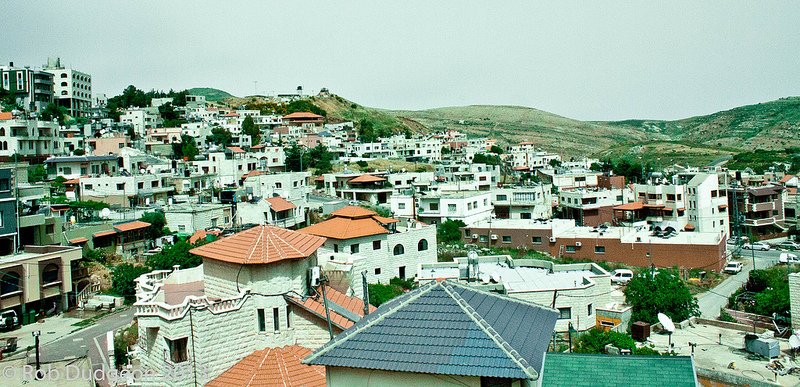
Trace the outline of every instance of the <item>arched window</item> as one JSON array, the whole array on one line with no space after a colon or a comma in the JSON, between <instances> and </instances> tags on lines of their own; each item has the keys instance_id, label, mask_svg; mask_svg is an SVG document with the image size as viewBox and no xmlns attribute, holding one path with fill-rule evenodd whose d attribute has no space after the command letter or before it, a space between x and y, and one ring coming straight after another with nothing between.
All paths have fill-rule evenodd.
<instances>
[{"instance_id":1,"label":"arched window","mask_svg":"<svg viewBox=\"0 0 800 387\"><path fill-rule=\"evenodd\" d=\"M0 295L4 295L10 293L20 290L20 280L21 278L18 272L10 271L3 274L0 278Z\"/></svg>"},{"instance_id":2,"label":"arched window","mask_svg":"<svg viewBox=\"0 0 800 387\"><path fill-rule=\"evenodd\" d=\"M424 251L428 249L428 243L426 239L421 239L418 243L418 251Z\"/></svg>"},{"instance_id":3,"label":"arched window","mask_svg":"<svg viewBox=\"0 0 800 387\"><path fill-rule=\"evenodd\" d=\"M63 90L62 92L61 90L61 95L66 95L69 93L65 90Z\"/></svg>"},{"instance_id":4,"label":"arched window","mask_svg":"<svg viewBox=\"0 0 800 387\"><path fill-rule=\"evenodd\" d=\"M59 279L59 270L58 265L52 263L47 265L42 272L42 283L45 284L58 281Z\"/></svg>"},{"instance_id":5,"label":"arched window","mask_svg":"<svg viewBox=\"0 0 800 387\"><path fill-rule=\"evenodd\" d=\"M6 135L5 128L0 128L0 136L4 136Z\"/></svg>"},{"instance_id":6,"label":"arched window","mask_svg":"<svg viewBox=\"0 0 800 387\"><path fill-rule=\"evenodd\" d=\"M64 87L66 87L68 85L67 82L61 82L61 86Z\"/></svg>"},{"instance_id":7,"label":"arched window","mask_svg":"<svg viewBox=\"0 0 800 387\"><path fill-rule=\"evenodd\" d=\"M404 254L404 247L402 244L398 244L394 247L393 252L393 254L396 255L400 255Z\"/></svg>"},{"instance_id":8,"label":"arched window","mask_svg":"<svg viewBox=\"0 0 800 387\"><path fill-rule=\"evenodd\" d=\"M61 76L61 78L66 78L69 76L65 73L62 73Z\"/></svg>"}]
</instances>

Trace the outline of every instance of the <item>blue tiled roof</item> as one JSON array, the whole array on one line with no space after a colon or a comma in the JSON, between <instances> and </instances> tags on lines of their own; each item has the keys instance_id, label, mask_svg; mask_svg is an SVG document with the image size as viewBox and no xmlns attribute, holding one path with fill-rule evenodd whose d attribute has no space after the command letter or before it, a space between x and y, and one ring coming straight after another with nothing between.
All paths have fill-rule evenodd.
<instances>
[{"instance_id":1,"label":"blue tiled roof","mask_svg":"<svg viewBox=\"0 0 800 387\"><path fill-rule=\"evenodd\" d=\"M698 386L692 356L630 356L587 354L547 353L545 357L541 386L546 387L618 386L693 386Z\"/></svg>"},{"instance_id":2,"label":"blue tiled roof","mask_svg":"<svg viewBox=\"0 0 800 387\"><path fill-rule=\"evenodd\" d=\"M528 379L536 379L557 318L557 312L550 308L492 293L484 292L450 281L434 282L389 301L305 359L308 364L439 374Z\"/></svg>"}]
</instances>

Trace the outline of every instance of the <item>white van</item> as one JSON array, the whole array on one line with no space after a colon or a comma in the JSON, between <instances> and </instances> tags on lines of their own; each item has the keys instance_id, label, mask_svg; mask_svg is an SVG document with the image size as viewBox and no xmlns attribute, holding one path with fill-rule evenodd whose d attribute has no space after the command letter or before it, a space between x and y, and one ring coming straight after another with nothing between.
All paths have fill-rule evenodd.
<instances>
[{"instance_id":1,"label":"white van","mask_svg":"<svg viewBox=\"0 0 800 387\"><path fill-rule=\"evenodd\" d=\"M611 274L611 282L616 283L627 284L631 280L633 276L633 271L626 269L615 269Z\"/></svg>"}]
</instances>

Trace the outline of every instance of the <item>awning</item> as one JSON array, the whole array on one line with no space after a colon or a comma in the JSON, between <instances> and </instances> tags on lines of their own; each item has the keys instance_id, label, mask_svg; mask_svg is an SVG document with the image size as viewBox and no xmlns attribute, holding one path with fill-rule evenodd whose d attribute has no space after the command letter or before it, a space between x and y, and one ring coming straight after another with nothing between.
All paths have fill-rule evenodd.
<instances>
[{"instance_id":1,"label":"awning","mask_svg":"<svg viewBox=\"0 0 800 387\"><path fill-rule=\"evenodd\" d=\"M633 203L629 203L612 208L615 210L629 211L642 209L643 207L643 203L641 202L631 202Z\"/></svg>"},{"instance_id":2,"label":"awning","mask_svg":"<svg viewBox=\"0 0 800 387\"><path fill-rule=\"evenodd\" d=\"M73 239L68 242L71 244L78 244L88 242L88 239L83 237L81 238Z\"/></svg>"},{"instance_id":3,"label":"awning","mask_svg":"<svg viewBox=\"0 0 800 387\"><path fill-rule=\"evenodd\" d=\"M98 237L102 237L111 235L115 235L117 233L115 230L112 230L108 231L100 232L93 234L93 237L97 238Z\"/></svg>"}]
</instances>

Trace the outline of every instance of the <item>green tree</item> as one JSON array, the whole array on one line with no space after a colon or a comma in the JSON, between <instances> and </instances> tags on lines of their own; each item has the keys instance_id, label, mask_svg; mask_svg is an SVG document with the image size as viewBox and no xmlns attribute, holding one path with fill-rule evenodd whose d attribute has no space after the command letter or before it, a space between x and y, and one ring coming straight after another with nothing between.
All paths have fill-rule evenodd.
<instances>
[{"instance_id":1,"label":"green tree","mask_svg":"<svg viewBox=\"0 0 800 387\"><path fill-rule=\"evenodd\" d=\"M502 161L498 155L489 155L481 153L478 153L473 156L472 162L476 164L498 165L502 165Z\"/></svg>"},{"instance_id":2,"label":"green tree","mask_svg":"<svg viewBox=\"0 0 800 387\"><path fill-rule=\"evenodd\" d=\"M663 313L677 322L683 321L692 316L699 316L700 312L696 299L691 295L687 286L680 278L664 271L654 276L648 271L635 276L629 283L624 291L627 303L633 306L632 321L643 321L653 324L657 322L657 313Z\"/></svg>"},{"instance_id":3,"label":"green tree","mask_svg":"<svg viewBox=\"0 0 800 387\"><path fill-rule=\"evenodd\" d=\"M378 284L368 284L369 302L372 305L377 307L389 300L404 293L403 288L396 284L390 284L386 285Z\"/></svg>"},{"instance_id":4,"label":"green tree","mask_svg":"<svg viewBox=\"0 0 800 387\"><path fill-rule=\"evenodd\" d=\"M178 265L183 269L199 266L202 262L202 258L188 252L190 250L200 244L192 245L185 241L180 241L172 245L165 247L158 253L147 258L146 264L154 270L171 270L173 266Z\"/></svg>"},{"instance_id":5,"label":"green tree","mask_svg":"<svg viewBox=\"0 0 800 387\"><path fill-rule=\"evenodd\" d=\"M28 183L35 183L40 182L46 180L48 175L45 167L41 164L37 164L28 168Z\"/></svg>"},{"instance_id":6,"label":"green tree","mask_svg":"<svg viewBox=\"0 0 800 387\"><path fill-rule=\"evenodd\" d=\"M0 88L0 111L24 110L21 106L17 103L15 95L9 91L1 87Z\"/></svg>"},{"instance_id":7,"label":"green tree","mask_svg":"<svg viewBox=\"0 0 800 387\"><path fill-rule=\"evenodd\" d=\"M324 144L320 143L315 147L309 150L305 154L308 159L304 159L304 163L307 163L311 167L315 168L317 174L327 173L332 170L331 160L333 159L333 155Z\"/></svg>"},{"instance_id":8,"label":"green tree","mask_svg":"<svg viewBox=\"0 0 800 387\"><path fill-rule=\"evenodd\" d=\"M460 220L455 220L449 219L439 224L437 228L437 238L438 242L443 243L453 243L457 242L461 240L461 232L460 228L467 226L464 222Z\"/></svg>"},{"instance_id":9,"label":"green tree","mask_svg":"<svg viewBox=\"0 0 800 387\"><path fill-rule=\"evenodd\" d=\"M441 152L444 155L450 154L451 152L451 151L450 147L446 146L443 146Z\"/></svg>"},{"instance_id":10,"label":"green tree","mask_svg":"<svg viewBox=\"0 0 800 387\"><path fill-rule=\"evenodd\" d=\"M211 135L208 139L218 145L224 147L228 147L232 142L232 134L226 129L222 127L214 127L211 131Z\"/></svg>"},{"instance_id":11,"label":"green tree","mask_svg":"<svg viewBox=\"0 0 800 387\"><path fill-rule=\"evenodd\" d=\"M285 155L285 164L288 171L301 171L308 167L308 163L303 161L304 153L305 152L298 144L294 143L289 147L284 149Z\"/></svg>"},{"instance_id":12,"label":"green tree","mask_svg":"<svg viewBox=\"0 0 800 387\"><path fill-rule=\"evenodd\" d=\"M154 239L164 235L170 234L170 230L166 226L166 219L164 213L160 211L146 212L139 220L151 224L147 231L148 237L150 239Z\"/></svg>"},{"instance_id":13,"label":"green tree","mask_svg":"<svg viewBox=\"0 0 800 387\"><path fill-rule=\"evenodd\" d=\"M173 156L177 158L188 158L189 161L194 160L199 153L195 141L193 137L185 134L181 134L181 143L172 143Z\"/></svg>"},{"instance_id":14,"label":"green tree","mask_svg":"<svg viewBox=\"0 0 800 387\"><path fill-rule=\"evenodd\" d=\"M65 121L66 111L63 107L59 106L55 103L50 103L40 114L40 118L47 121L51 121L55 118L59 123L64 124Z\"/></svg>"},{"instance_id":15,"label":"green tree","mask_svg":"<svg viewBox=\"0 0 800 387\"><path fill-rule=\"evenodd\" d=\"M163 127L180 127L184 123L189 122L182 118L180 114L174 107L171 103L167 103L158 107L159 113L163 121Z\"/></svg>"},{"instance_id":16,"label":"green tree","mask_svg":"<svg viewBox=\"0 0 800 387\"><path fill-rule=\"evenodd\" d=\"M500 155L504 153L504 151L499 146L493 145L492 147L491 145L490 152Z\"/></svg>"},{"instance_id":17,"label":"green tree","mask_svg":"<svg viewBox=\"0 0 800 387\"><path fill-rule=\"evenodd\" d=\"M369 143L374 142L377 138L374 127L372 122L366 119L363 119L359 122L358 135L362 143Z\"/></svg>"},{"instance_id":18,"label":"green tree","mask_svg":"<svg viewBox=\"0 0 800 387\"><path fill-rule=\"evenodd\" d=\"M591 164L590 169L593 171L602 172L602 168L603 169L601 164L595 162Z\"/></svg>"},{"instance_id":19,"label":"green tree","mask_svg":"<svg viewBox=\"0 0 800 387\"><path fill-rule=\"evenodd\" d=\"M412 137L412 133L410 129L411 128L406 127L404 130L404 135L406 139L411 139Z\"/></svg>"},{"instance_id":20,"label":"green tree","mask_svg":"<svg viewBox=\"0 0 800 387\"><path fill-rule=\"evenodd\" d=\"M261 140L261 133L260 129L254 122L252 116L247 116L244 120L242 124L242 132L247 135L251 136L252 144L256 145L260 144Z\"/></svg>"},{"instance_id":21,"label":"green tree","mask_svg":"<svg viewBox=\"0 0 800 387\"><path fill-rule=\"evenodd\" d=\"M135 300L135 284L134 280L140 276L151 271L151 269L145 266L135 266L129 263L125 263L114 267L111 271L112 277L112 290L115 295L125 298L126 302L131 302Z\"/></svg>"},{"instance_id":22,"label":"green tree","mask_svg":"<svg viewBox=\"0 0 800 387\"><path fill-rule=\"evenodd\" d=\"M135 141L137 138L136 133L133 127L128 127L127 130L127 134L131 141Z\"/></svg>"},{"instance_id":23,"label":"green tree","mask_svg":"<svg viewBox=\"0 0 800 387\"><path fill-rule=\"evenodd\" d=\"M551 159L548 164L552 167L557 167L561 165L561 161L556 159Z\"/></svg>"}]
</instances>

